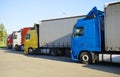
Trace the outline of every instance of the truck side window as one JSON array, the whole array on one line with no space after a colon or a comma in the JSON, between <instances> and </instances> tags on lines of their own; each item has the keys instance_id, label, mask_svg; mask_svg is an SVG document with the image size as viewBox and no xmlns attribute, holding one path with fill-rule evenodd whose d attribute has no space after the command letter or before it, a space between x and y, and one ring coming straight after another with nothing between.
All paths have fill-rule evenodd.
<instances>
[{"instance_id":1,"label":"truck side window","mask_svg":"<svg viewBox=\"0 0 120 77\"><path fill-rule=\"evenodd\" d=\"M82 27L76 27L75 29L74 27L73 33L73 37L79 36L83 36L84 34L84 28Z\"/></svg>"},{"instance_id":2,"label":"truck side window","mask_svg":"<svg viewBox=\"0 0 120 77\"><path fill-rule=\"evenodd\" d=\"M30 38L30 34L27 34L26 36L26 40L29 40Z\"/></svg>"}]
</instances>

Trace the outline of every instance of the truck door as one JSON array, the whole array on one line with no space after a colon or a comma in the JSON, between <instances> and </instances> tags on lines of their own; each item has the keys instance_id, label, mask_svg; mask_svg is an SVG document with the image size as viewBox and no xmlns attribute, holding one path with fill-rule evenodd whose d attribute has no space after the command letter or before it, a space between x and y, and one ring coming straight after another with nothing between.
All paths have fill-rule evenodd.
<instances>
[{"instance_id":1,"label":"truck door","mask_svg":"<svg viewBox=\"0 0 120 77\"><path fill-rule=\"evenodd\" d=\"M88 19L90 20L85 20L80 22L80 24L79 22L75 28L74 26L73 35L73 39L72 37L73 43L72 42L73 46L71 47L75 47L73 49L78 52L82 50L86 50L95 51L96 39L96 35L95 37L96 34L95 23L94 19Z\"/></svg>"}]
</instances>

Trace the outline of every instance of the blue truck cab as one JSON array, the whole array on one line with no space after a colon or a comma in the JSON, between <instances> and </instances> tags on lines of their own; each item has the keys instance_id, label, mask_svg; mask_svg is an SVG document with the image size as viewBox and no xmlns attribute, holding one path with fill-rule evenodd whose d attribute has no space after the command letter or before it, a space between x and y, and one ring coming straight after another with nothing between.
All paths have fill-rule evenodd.
<instances>
[{"instance_id":1,"label":"blue truck cab","mask_svg":"<svg viewBox=\"0 0 120 77\"><path fill-rule=\"evenodd\" d=\"M73 32L71 40L71 45L72 53L71 55L73 60L81 61L83 63L90 63L94 60L92 59L95 59L95 55L92 54L99 53L103 50L104 50L104 44L103 46L104 42L104 12L97 10L97 9L95 6L85 17L78 20L73 29Z\"/></svg>"}]
</instances>

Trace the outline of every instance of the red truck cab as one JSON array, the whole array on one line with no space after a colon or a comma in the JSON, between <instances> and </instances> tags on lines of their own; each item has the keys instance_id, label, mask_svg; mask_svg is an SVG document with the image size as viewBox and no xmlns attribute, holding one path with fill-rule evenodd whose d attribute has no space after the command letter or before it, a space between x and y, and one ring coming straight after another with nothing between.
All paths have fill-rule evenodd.
<instances>
[{"instance_id":1,"label":"red truck cab","mask_svg":"<svg viewBox=\"0 0 120 77\"><path fill-rule=\"evenodd\" d=\"M13 39L12 34L10 34L7 38L7 48L11 49L12 47L12 37Z\"/></svg>"},{"instance_id":2,"label":"red truck cab","mask_svg":"<svg viewBox=\"0 0 120 77\"><path fill-rule=\"evenodd\" d=\"M27 27L22 29L21 30L21 36L22 34L21 39L21 46L22 44L21 50L25 49L24 48L24 43L25 37L28 31L29 30L33 27Z\"/></svg>"}]
</instances>

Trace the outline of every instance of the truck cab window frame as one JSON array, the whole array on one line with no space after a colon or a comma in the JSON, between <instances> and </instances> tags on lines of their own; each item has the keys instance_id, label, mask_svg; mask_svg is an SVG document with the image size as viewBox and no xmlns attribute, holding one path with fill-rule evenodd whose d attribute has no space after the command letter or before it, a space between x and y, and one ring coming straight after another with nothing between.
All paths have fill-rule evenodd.
<instances>
[{"instance_id":1,"label":"truck cab window frame","mask_svg":"<svg viewBox=\"0 0 120 77\"><path fill-rule=\"evenodd\" d=\"M73 37L82 36L84 35L84 27L75 27L73 30Z\"/></svg>"}]
</instances>

